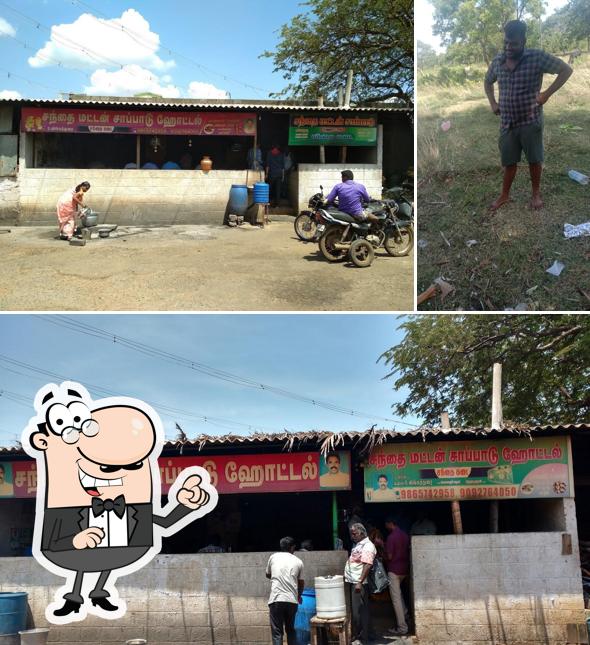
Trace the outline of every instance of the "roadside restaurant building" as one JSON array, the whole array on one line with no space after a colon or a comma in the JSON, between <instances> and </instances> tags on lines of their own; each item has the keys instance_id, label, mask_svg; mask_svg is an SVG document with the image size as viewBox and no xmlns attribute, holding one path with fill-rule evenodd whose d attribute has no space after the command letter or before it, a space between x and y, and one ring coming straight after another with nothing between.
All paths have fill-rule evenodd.
<instances>
[{"instance_id":1,"label":"roadside restaurant building","mask_svg":"<svg viewBox=\"0 0 590 645\"><path fill-rule=\"evenodd\" d=\"M384 181L387 186L397 185L413 165L413 131L411 110L384 103L369 107L317 106L285 101L158 99L72 95L65 100L0 100L0 221L30 225L54 223L57 198L68 188L88 180L93 188L87 200L99 214L99 223L147 225L186 224L222 224L232 184L249 186L264 179L265 156L274 143L291 152L293 166L285 172L283 211L295 213L304 208L321 183L328 190L340 180L340 171L350 167L372 196L380 197Z\"/></svg>"},{"instance_id":2,"label":"roadside restaurant building","mask_svg":"<svg viewBox=\"0 0 590 645\"><path fill-rule=\"evenodd\" d=\"M50 642L106 643L144 637L150 643L270 643L265 563L281 537L291 534L297 541L312 540L314 550L297 554L304 562L306 587L313 587L314 576L342 574L349 546L348 523L354 517L382 530L385 516L394 515L399 525L411 533L411 572L405 592L419 644L550 644L587 643L585 611L590 605L581 569L589 567L590 523L589 486L590 426L581 424L528 427L442 429L426 428L405 432L371 430L363 433L308 433L217 437L204 435L194 440L167 443L160 459L163 497L181 468L198 464L207 469L221 496L214 512L164 541L162 552L142 570L119 580L118 587L128 606L127 615L115 622L89 617L82 623L50 628ZM3 481L0 485L0 591L27 591L34 625L45 626L44 609L60 582L29 557L34 519L35 465L19 448L0 450ZM371 608L393 624L393 612L386 596L373 599ZM335 452L339 455L339 473L328 471L326 455ZM220 544L224 552L198 552L212 543Z\"/></svg>"}]
</instances>

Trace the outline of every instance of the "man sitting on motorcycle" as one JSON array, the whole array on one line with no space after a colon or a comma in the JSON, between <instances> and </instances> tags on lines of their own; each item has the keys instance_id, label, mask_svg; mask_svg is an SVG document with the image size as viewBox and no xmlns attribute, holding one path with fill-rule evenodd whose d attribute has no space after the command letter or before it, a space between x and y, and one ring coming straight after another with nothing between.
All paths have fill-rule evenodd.
<instances>
[{"instance_id":1,"label":"man sitting on motorcycle","mask_svg":"<svg viewBox=\"0 0 590 645\"><path fill-rule=\"evenodd\" d=\"M326 199L327 205L331 205L338 196L338 210L348 214L362 221L379 222L379 218L371 213L367 213L363 209L362 203L371 201L371 200L364 185L358 182L353 181L354 177L352 170L345 170L341 172L342 182L336 185L329 194Z\"/></svg>"}]
</instances>

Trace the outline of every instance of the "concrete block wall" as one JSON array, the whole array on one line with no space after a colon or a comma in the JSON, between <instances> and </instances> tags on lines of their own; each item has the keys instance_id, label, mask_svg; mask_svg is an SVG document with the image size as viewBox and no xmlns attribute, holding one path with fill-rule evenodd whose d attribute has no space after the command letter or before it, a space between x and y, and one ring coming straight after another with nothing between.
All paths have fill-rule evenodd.
<instances>
[{"instance_id":1,"label":"concrete block wall","mask_svg":"<svg viewBox=\"0 0 590 645\"><path fill-rule=\"evenodd\" d=\"M416 632L421 645L449 644L458 645L515 645L587 643L577 535L572 533L573 551L572 555L562 555L562 532L538 532L530 533L482 534L478 535L416 536L412 538L412 553Z\"/></svg>"},{"instance_id":2,"label":"concrete block wall","mask_svg":"<svg viewBox=\"0 0 590 645\"><path fill-rule=\"evenodd\" d=\"M370 196L377 199L381 197L382 185L382 169L380 165L368 164L349 165L345 164L298 164L298 212L306 209L310 197L320 191L320 185L324 186L324 193L326 197L334 185L341 182L341 172L346 169L352 170L356 181L364 184Z\"/></svg>"},{"instance_id":3,"label":"concrete block wall","mask_svg":"<svg viewBox=\"0 0 590 645\"><path fill-rule=\"evenodd\" d=\"M0 591L25 591L29 593L29 603L35 627L50 627L49 642L53 644L79 643L97 645L108 643L122 643L131 638L145 638L150 645L187 645L194 642L203 645L241 645L271 642L267 601L271 584L264 575L269 553L229 553L219 554L159 555L140 571L120 579L117 584L120 596L127 601L127 614L115 622L90 616L83 621L65 626L54 626L47 623L44 612L55 591L64 581L47 572L32 558L0 558ZM315 575L342 574L347 556L346 551L296 552L303 561L306 587L312 587Z\"/></svg>"},{"instance_id":4,"label":"concrete block wall","mask_svg":"<svg viewBox=\"0 0 590 645\"><path fill-rule=\"evenodd\" d=\"M71 188L83 181L90 181L91 188L86 197L87 204L100 213L99 223L107 222L112 224L148 226L179 224L222 224L230 190L232 184L245 184L246 171L211 170L208 174L201 171L90 169L36 169L26 168L19 171L20 189L20 212L19 223L26 225L54 225L56 221L56 204L59 197L66 189Z\"/></svg>"},{"instance_id":5,"label":"concrete block wall","mask_svg":"<svg viewBox=\"0 0 590 645\"><path fill-rule=\"evenodd\" d=\"M0 177L0 223L5 224L12 224L17 223L20 205L20 192L19 181L17 177Z\"/></svg>"}]
</instances>

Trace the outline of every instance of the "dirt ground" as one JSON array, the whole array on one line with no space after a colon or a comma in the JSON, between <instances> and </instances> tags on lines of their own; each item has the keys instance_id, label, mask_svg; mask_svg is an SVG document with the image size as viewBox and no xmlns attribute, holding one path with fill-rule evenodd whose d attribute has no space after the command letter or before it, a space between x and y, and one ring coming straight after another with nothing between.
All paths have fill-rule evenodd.
<instances>
[{"instance_id":1,"label":"dirt ground","mask_svg":"<svg viewBox=\"0 0 590 645\"><path fill-rule=\"evenodd\" d=\"M274 221L262 229L248 224L233 229L219 226L176 226L152 228L121 227L108 239L93 238L84 246L72 246L55 238L56 229L48 227L10 227L10 232L0 234L2 277L0 285L0 310L159 311L177 310L240 311L251 310L274 311L413 310L413 256L395 258L379 251L371 267L359 269L349 262L330 264L321 257L317 244L300 242L289 221Z\"/></svg>"}]
</instances>

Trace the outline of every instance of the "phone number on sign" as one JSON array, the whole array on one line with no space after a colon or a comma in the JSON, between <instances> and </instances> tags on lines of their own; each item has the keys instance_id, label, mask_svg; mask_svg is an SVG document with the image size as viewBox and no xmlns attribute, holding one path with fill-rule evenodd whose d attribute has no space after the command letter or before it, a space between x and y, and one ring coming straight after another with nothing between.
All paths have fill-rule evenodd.
<instances>
[{"instance_id":1,"label":"phone number on sign","mask_svg":"<svg viewBox=\"0 0 590 645\"><path fill-rule=\"evenodd\" d=\"M517 497L517 488L514 486L496 486L492 487L469 487L445 488L441 487L425 489L419 489L399 490L399 496L401 500L415 500L438 499L444 498L449 499L488 498L513 498Z\"/></svg>"}]
</instances>

